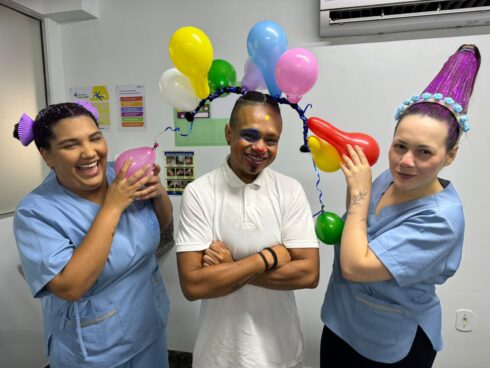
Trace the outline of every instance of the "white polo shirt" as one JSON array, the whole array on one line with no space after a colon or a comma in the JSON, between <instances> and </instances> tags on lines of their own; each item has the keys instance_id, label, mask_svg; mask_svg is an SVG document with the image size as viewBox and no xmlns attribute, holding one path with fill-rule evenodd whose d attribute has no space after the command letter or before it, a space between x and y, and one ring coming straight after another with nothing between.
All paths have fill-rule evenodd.
<instances>
[{"instance_id":1,"label":"white polo shirt","mask_svg":"<svg viewBox=\"0 0 490 368\"><path fill-rule=\"evenodd\" d=\"M281 243L290 248L318 248L318 242L314 229L312 214L303 189L300 183L269 168L264 169L253 183L246 184L240 180L225 162L220 167L189 184L186 188L182 197L180 224L176 244L177 252L205 250L213 240L220 240L229 248L235 260L249 256L266 247ZM302 367L303 353L303 339L293 291L272 290L252 285L246 285L240 289L223 297L202 300L197 337L193 357L193 368L250 367L285 368Z\"/></svg>"}]
</instances>

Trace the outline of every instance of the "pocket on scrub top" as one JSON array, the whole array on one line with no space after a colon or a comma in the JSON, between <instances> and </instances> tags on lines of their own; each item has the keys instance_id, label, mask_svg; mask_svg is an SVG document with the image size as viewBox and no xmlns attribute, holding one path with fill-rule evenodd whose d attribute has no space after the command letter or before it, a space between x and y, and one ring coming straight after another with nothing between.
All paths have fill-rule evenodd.
<instances>
[{"instance_id":1,"label":"pocket on scrub top","mask_svg":"<svg viewBox=\"0 0 490 368\"><path fill-rule=\"evenodd\" d=\"M406 318L403 314L401 306L377 299L359 291L355 296L355 305L352 317L353 318L352 325L353 331L358 337L374 347L385 348L396 345L398 343L401 327L401 322Z\"/></svg>"},{"instance_id":2,"label":"pocket on scrub top","mask_svg":"<svg viewBox=\"0 0 490 368\"><path fill-rule=\"evenodd\" d=\"M77 326L76 317L74 312L67 318L63 329L57 334L52 336L52 342L51 353L55 355L55 360L66 364L72 368L76 362L84 362L82 345L85 347L88 357L92 359L99 359L114 347L120 345L125 342L124 326L119 314L117 306L112 304L102 310L95 313L80 316L81 336L81 341L77 330Z\"/></svg>"}]
</instances>

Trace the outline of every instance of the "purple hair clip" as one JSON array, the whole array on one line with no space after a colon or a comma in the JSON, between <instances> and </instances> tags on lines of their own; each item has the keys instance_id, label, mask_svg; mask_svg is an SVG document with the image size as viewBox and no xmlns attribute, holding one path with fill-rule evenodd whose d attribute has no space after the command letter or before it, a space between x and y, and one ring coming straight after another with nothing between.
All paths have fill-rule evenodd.
<instances>
[{"instance_id":1,"label":"purple hair clip","mask_svg":"<svg viewBox=\"0 0 490 368\"><path fill-rule=\"evenodd\" d=\"M19 139L24 146L28 146L34 139L33 130L33 126L34 120L25 113L23 113L19 121L18 126L18 133Z\"/></svg>"},{"instance_id":2,"label":"purple hair clip","mask_svg":"<svg viewBox=\"0 0 490 368\"><path fill-rule=\"evenodd\" d=\"M97 110L90 102L83 100L77 100L73 102L77 104L78 104L84 108L92 114L96 120L97 121L99 121L99 114Z\"/></svg>"}]
</instances>

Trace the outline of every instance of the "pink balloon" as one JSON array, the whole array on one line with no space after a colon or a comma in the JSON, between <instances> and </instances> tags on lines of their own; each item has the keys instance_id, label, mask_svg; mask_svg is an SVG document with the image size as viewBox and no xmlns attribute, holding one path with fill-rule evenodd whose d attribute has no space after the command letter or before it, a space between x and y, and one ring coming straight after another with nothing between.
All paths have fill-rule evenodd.
<instances>
[{"instance_id":1,"label":"pink balloon","mask_svg":"<svg viewBox=\"0 0 490 368\"><path fill-rule=\"evenodd\" d=\"M294 48L286 51L279 59L276 65L275 72L276 81L279 87L286 95L287 100L292 103L298 103L301 99L313 86L316 82L318 75L318 66L316 58L310 51L302 48Z\"/></svg>"},{"instance_id":2,"label":"pink balloon","mask_svg":"<svg viewBox=\"0 0 490 368\"><path fill-rule=\"evenodd\" d=\"M115 170L117 175L124 164L130 157L133 161L126 174L126 179L132 175L141 168L148 164L154 165L156 156L154 148L148 147L140 147L127 150L118 156L115 162Z\"/></svg>"},{"instance_id":3,"label":"pink balloon","mask_svg":"<svg viewBox=\"0 0 490 368\"><path fill-rule=\"evenodd\" d=\"M248 57L244 67L244 75L241 82L241 86L246 89L250 91L263 90L267 89L265 82L260 71L253 63Z\"/></svg>"}]
</instances>

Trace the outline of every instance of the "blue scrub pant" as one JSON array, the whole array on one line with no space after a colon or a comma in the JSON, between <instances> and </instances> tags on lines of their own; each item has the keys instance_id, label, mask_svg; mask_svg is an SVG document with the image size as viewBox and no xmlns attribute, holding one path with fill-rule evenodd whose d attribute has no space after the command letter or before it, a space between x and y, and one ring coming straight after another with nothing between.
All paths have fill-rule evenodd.
<instances>
[{"instance_id":1,"label":"blue scrub pant","mask_svg":"<svg viewBox=\"0 0 490 368\"><path fill-rule=\"evenodd\" d=\"M144 350L138 354L129 361L121 365L115 368L169 368L168 358L168 354L166 336L166 329L163 335Z\"/></svg>"},{"instance_id":2,"label":"blue scrub pant","mask_svg":"<svg viewBox=\"0 0 490 368\"><path fill-rule=\"evenodd\" d=\"M166 336L166 328L160 338L159 338L141 352L131 359L123 364L114 368L169 368L168 355ZM59 365L51 359L49 367L55 368Z\"/></svg>"}]
</instances>

